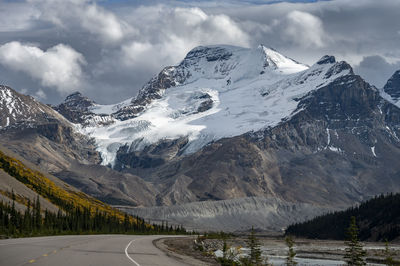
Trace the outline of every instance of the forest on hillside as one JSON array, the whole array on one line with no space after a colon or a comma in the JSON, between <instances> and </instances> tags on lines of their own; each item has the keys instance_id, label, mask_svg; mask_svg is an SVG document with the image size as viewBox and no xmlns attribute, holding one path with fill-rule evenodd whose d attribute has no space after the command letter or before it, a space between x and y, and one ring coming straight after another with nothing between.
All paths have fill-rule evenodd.
<instances>
[{"instance_id":1,"label":"forest on hillside","mask_svg":"<svg viewBox=\"0 0 400 266\"><path fill-rule=\"evenodd\" d=\"M126 214L100 201L81 192L73 190L68 190L57 185L42 173L28 168L21 161L6 155L0 151L0 168L13 177L38 194L37 199L33 202L22 195L18 195L11 191L0 191L4 195L11 199L11 203L0 201L0 237L12 237L65 234L121 233L156 234L160 233L165 234L183 234L187 231L181 226L170 226L166 223L158 224L152 224L139 217ZM39 195L52 203L59 208L57 213L42 209L40 204ZM15 206L16 201L26 207L23 213L19 212Z\"/></svg>"},{"instance_id":2,"label":"forest on hillside","mask_svg":"<svg viewBox=\"0 0 400 266\"><path fill-rule=\"evenodd\" d=\"M124 215L124 219L120 220L118 216L108 214L97 209L93 212L88 208L73 207L65 211L59 210L57 214L41 209L39 198L31 205L30 200L24 213L17 212L14 200L11 205L0 201L0 237L19 237L49 235L76 234L137 234L185 234L186 230L180 226L170 226L166 223L160 225L147 223L142 219L138 217L132 217L127 214Z\"/></svg>"},{"instance_id":3,"label":"forest on hillside","mask_svg":"<svg viewBox=\"0 0 400 266\"><path fill-rule=\"evenodd\" d=\"M315 218L308 221L291 225L286 230L286 234L314 239L324 239L343 240L347 238L346 230L349 226L352 215L356 218L360 239L364 241L386 241L400 240L400 193L395 194L391 193L386 195L379 195L356 206L343 211L329 213Z\"/></svg>"}]
</instances>

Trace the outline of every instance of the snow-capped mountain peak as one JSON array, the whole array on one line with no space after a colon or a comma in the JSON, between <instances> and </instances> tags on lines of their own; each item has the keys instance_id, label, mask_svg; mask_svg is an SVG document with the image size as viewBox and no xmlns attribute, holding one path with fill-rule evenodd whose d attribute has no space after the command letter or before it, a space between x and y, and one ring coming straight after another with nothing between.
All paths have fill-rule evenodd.
<instances>
[{"instance_id":1,"label":"snow-capped mountain peak","mask_svg":"<svg viewBox=\"0 0 400 266\"><path fill-rule=\"evenodd\" d=\"M223 80L228 85L232 86L238 81L251 79L267 73L271 77L296 73L307 69L307 66L282 55L275 50L271 48L261 45L253 49L227 45L197 46L189 52L179 65L175 66L166 67L140 90L138 96L132 100L132 105L136 107L133 111L131 107L125 107L127 112L122 112L122 119L132 118L132 113L138 110L142 111L144 109L137 107L148 104L152 100L161 98L166 89L170 87L187 85L200 79L209 80Z\"/></svg>"},{"instance_id":2,"label":"snow-capped mountain peak","mask_svg":"<svg viewBox=\"0 0 400 266\"><path fill-rule=\"evenodd\" d=\"M246 78L253 78L259 75L263 74L267 71L276 71L282 74L290 74L305 70L309 67L284 56L271 48L261 45L254 49L223 45L217 46L203 46L197 47L190 51L182 62L173 70L178 73L179 79L175 80L180 85L186 84L194 81L200 78L211 79L226 79L234 82Z\"/></svg>"},{"instance_id":3,"label":"snow-capped mountain peak","mask_svg":"<svg viewBox=\"0 0 400 266\"><path fill-rule=\"evenodd\" d=\"M167 67L145 85L136 97L119 105L103 106L97 105L91 108L91 112L107 111L112 122L104 124L88 123L82 128L82 132L95 138L98 146L98 150L102 155L104 164L114 163L118 149L127 144L131 150L140 150L149 145L167 139L188 138L188 143L185 147L185 153L195 152L207 144L220 138L236 136L244 133L278 125L283 120L287 120L296 112L302 111L298 107L299 99L340 77L353 73L351 67L346 62L338 62L332 57L326 56L310 67L306 66L280 54L276 51L261 45L254 49L223 45L221 46L203 46L192 49L178 66ZM99 116L91 115L92 120Z\"/></svg>"},{"instance_id":4,"label":"snow-capped mountain peak","mask_svg":"<svg viewBox=\"0 0 400 266\"><path fill-rule=\"evenodd\" d=\"M261 44L258 48L258 49L262 49L265 55L265 61L267 65L271 66L281 72L287 74L298 73L296 72L302 71L308 69L308 66L297 62L296 61L285 56L277 52L275 49L266 47L262 45Z\"/></svg>"}]
</instances>

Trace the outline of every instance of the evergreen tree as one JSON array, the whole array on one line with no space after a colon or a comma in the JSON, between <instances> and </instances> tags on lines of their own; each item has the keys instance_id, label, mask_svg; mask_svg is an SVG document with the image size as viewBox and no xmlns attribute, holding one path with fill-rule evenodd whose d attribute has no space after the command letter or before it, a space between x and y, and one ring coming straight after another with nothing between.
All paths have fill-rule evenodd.
<instances>
[{"instance_id":1,"label":"evergreen tree","mask_svg":"<svg viewBox=\"0 0 400 266\"><path fill-rule=\"evenodd\" d=\"M0 233L3 232L4 228L4 217L5 213L3 211L3 204L1 201L0 206Z\"/></svg>"},{"instance_id":2,"label":"evergreen tree","mask_svg":"<svg viewBox=\"0 0 400 266\"><path fill-rule=\"evenodd\" d=\"M41 213L41 209L39 196L38 194L36 201L35 200L34 215L34 225L37 230L40 230L42 221Z\"/></svg>"},{"instance_id":3,"label":"evergreen tree","mask_svg":"<svg viewBox=\"0 0 400 266\"><path fill-rule=\"evenodd\" d=\"M125 213L124 218L124 230L125 232L129 230L130 224L129 217L127 213Z\"/></svg>"},{"instance_id":4,"label":"evergreen tree","mask_svg":"<svg viewBox=\"0 0 400 266\"><path fill-rule=\"evenodd\" d=\"M228 250L227 241L226 243L226 239L224 236L223 241L223 247L222 251L223 253L223 257L224 261L226 259L228 254L227 255Z\"/></svg>"},{"instance_id":5,"label":"evergreen tree","mask_svg":"<svg viewBox=\"0 0 400 266\"><path fill-rule=\"evenodd\" d=\"M16 233L17 223L17 212L15 208L15 202L13 199L12 204L12 205L10 213L10 219L9 230L12 236L13 235Z\"/></svg>"},{"instance_id":6,"label":"evergreen tree","mask_svg":"<svg viewBox=\"0 0 400 266\"><path fill-rule=\"evenodd\" d=\"M294 258L295 258L296 254L293 247L294 246L294 242L292 238L289 236L288 235L285 239L286 244L288 248L288 251L286 261L286 265L290 266L297 265L297 263Z\"/></svg>"},{"instance_id":7,"label":"evergreen tree","mask_svg":"<svg viewBox=\"0 0 400 266\"><path fill-rule=\"evenodd\" d=\"M257 238L256 239L254 228L252 227L250 234L247 241L246 242L249 249L250 247L250 251L249 258L252 265L257 265L257 266L262 264L261 253L260 244Z\"/></svg>"},{"instance_id":8,"label":"evergreen tree","mask_svg":"<svg viewBox=\"0 0 400 266\"><path fill-rule=\"evenodd\" d=\"M223 256L219 258L217 258L217 260L220 264L222 266L232 266L241 265L237 263L230 257L232 257L229 251L228 251L229 249L226 241L226 237L224 235L223 237L223 248L222 253L223 251ZM199 244L201 241L199 235L198 238ZM200 244L199 248L201 247L200 251L201 250L204 248ZM242 264L243 266L246 264Z\"/></svg>"},{"instance_id":9,"label":"evergreen tree","mask_svg":"<svg viewBox=\"0 0 400 266\"><path fill-rule=\"evenodd\" d=\"M385 242L385 249L384 253L385 257L385 265L392 266L396 265L396 264L393 258L389 248L389 244L387 240Z\"/></svg>"},{"instance_id":10,"label":"evergreen tree","mask_svg":"<svg viewBox=\"0 0 400 266\"><path fill-rule=\"evenodd\" d=\"M25 211L24 217L23 220L23 227L26 232L30 232L32 230L31 225L31 219L32 221L30 209L31 208L31 204L30 200L28 200L27 207Z\"/></svg>"},{"instance_id":11,"label":"evergreen tree","mask_svg":"<svg viewBox=\"0 0 400 266\"><path fill-rule=\"evenodd\" d=\"M345 255L344 257L347 264L348 265L352 265L357 266L366 265L365 259L363 258L367 255L364 249L363 251L363 247L359 240L358 235L358 228L356 222L356 220L354 216L351 217L350 225L347 231L348 236L348 240L345 242L347 246Z\"/></svg>"}]
</instances>

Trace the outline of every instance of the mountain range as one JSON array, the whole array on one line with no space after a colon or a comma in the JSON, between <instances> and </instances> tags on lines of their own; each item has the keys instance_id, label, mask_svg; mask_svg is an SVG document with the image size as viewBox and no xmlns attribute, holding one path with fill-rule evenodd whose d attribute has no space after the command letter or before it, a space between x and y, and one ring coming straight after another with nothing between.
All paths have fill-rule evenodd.
<instances>
[{"instance_id":1,"label":"mountain range","mask_svg":"<svg viewBox=\"0 0 400 266\"><path fill-rule=\"evenodd\" d=\"M63 103L56 106L45 105L6 86L0 86L0 144L48 173L93 196L135 214L154 220L167 220L197 229L227 229L231 231L245 230L252 226L264 230L279 230L291 223L303 221L328 211L342 209L380 193L400 192L400 107L400 71L395 72L383 88L376 88L354 73L350 64L325 55L313 65L307 66L285 56L273 49L261 45L254 49L220 45L197 47L190 51L179 65L167 67L145 84L136 96L117 104L101 105L77 92L68 96Z\"/></svg>"}]
</instances>

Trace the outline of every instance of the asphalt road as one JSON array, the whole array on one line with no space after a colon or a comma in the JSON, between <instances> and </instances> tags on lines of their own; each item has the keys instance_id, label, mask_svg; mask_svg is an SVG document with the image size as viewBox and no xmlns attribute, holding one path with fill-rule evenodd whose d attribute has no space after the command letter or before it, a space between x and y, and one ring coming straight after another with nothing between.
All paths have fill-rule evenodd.
<instances>
[{"instance_id":1,"label":"asphalt road","mask_svg":"<svg viewBox=\"0 0 400 266\"><path fill-rule=\"evenodd\" d=\"M164 236L145 236L123 235L92 235L90 236L63 236L41 237L0 240L0 266L20 266L24 265L63 266L77 266L82 265L105 266L144 266L146 265L159 266L186 265L184 263L166 255L160 250L153 245L152 241Z\"/></svg>"}]
</instances>

